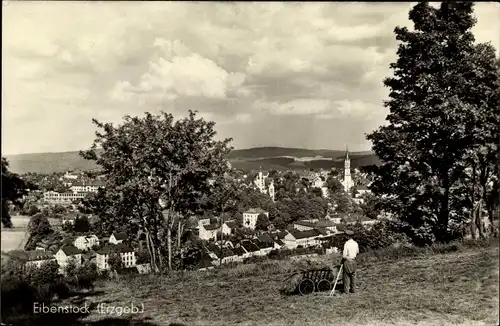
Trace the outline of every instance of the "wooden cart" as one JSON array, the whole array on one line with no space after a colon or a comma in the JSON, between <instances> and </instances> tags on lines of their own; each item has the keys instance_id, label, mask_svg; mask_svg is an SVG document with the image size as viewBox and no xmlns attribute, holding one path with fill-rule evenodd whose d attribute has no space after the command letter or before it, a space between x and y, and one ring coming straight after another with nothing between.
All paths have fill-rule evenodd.
<instances>
[{"instance_id":1,"label":"wooden cart","mask_svg":"<svg viewBox=\"0 0 500 326\"><path fill-rule=\"evenodd\" d=\"M310 294L314 292L318 292L331 291L340 270L340 265L330 269L315 269L304 271L302 271L292 274L287 280L291 277L296 275L301 274L301 278L300 282L297 287L296 291L298 294L305 295ZM342 278L340 274L337 284L341 283Z\"/></svg>"}]
</instances>

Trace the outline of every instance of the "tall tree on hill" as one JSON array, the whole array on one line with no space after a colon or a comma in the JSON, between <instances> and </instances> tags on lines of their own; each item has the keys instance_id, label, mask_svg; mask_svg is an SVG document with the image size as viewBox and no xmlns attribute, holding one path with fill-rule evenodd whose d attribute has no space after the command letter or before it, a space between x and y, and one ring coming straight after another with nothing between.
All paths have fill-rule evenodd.
<instances>
[{"instance_id":1,"label":"tall tree on hill","mask_svg":"<svg viewBox=\"0 0 500 326\"><path fill-rule=\"evenodd\" d=\"M148 113L143 118L126 116L123 123L116 127L109 123L104 124L94 119L93 121L102 132L97 132L95 140L90 150L80 153L84 158L95 161L101 167L105 177L106 185L99 197L101 204L93 203L93 208L100 208L103 212L93 212L105 219L111 219L111 223L116 227L123 226L133 232L144 232L153 267L157 270L166 266L172 268L172 233L175 221L184 219L188 212L199 204L199 198L210 191L209 179L224 173L228 168L225 156L231 150L228 146L230 139L219 141L213 140L216 134L215 123L196 118L196 111L189 111L189 117L175 121L173 115L162 112L159 116Z\"/></svg>"},{"instance_id":2,"label":"tall tree on hill","mask_svg":"<svg viewBox=\"0 0 500 326\"><path fill-rule=\"evenodd\" d=\"M445 241L450 239L452 225L463 224L473 209L473 202L469 203L465 211L456 203L464 201L454 192L464 183L464 175L470 168L491 165L491 153L498 151L498 126L500 122L498 107L498 75L494 50L490 45L480 44L476 46L471 30L475 23L472 2L443 2L439 8L434 8L426 2L421 2L412 8L408 17L414 22L414 32L400 26L395 29L396 38L400 42L397 62L390 65L394 72L394 77L384 79L384 83L391 91L385 105L390 111L386 119L390 124L381 127L366 137L373 143L373 149L382 162L381 166L374 169L374 180L370 189L384 198L381 208L396 215L409 229L414 237L424 233L432 236L430 240Z\"/></svg>"},{"instance_id":3,"label":"tall tree on hill","mask_svg":"<svg viewBox=\"0 0 500 326\"><path fill-rule=\"evenodd\" d=\"M10 214L9 209L9 205L13 204L19 207L22 207L21 199L27 194L27 186L23 179L22 179L16 174L9 171L9 164L6 158L2 157L1 165L2 201L2 208L1 217L3 226L10 228L12 227L12 223Z\"/></svg>"}]
</instances>

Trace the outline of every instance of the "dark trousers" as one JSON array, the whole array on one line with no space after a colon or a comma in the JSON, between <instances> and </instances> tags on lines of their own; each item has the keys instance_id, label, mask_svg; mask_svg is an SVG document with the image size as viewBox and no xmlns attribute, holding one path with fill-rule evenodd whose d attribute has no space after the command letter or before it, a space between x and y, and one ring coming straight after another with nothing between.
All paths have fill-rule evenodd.
<instances>
[{"instance_id":1,"label":"dark trousers","mask_svg":"<svg viewBox=\"0 0 500 326\"><path fill-rule=\"evenodd\" d=\"M344 292L346 293L351 292L352 294L355 290L355 280L356 268L356 264L355 260L350 260L344 259L343 262L343 276Z\"/></svg>"}]
</instances>

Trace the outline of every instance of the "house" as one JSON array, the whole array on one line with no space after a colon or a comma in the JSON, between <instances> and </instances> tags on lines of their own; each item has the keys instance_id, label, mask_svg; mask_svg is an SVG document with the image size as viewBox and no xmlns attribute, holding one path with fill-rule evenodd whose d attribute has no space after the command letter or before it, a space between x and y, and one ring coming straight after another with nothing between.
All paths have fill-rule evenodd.
<instances>
[{"instance_id":1,"label":"house","mask_svg":"<svg viewBox=\"0 0 500 326\"><path fill-rule=\"evenodd\" d=\"M248 254L249 257L262 255L260 248L254 243L252 241L248 240L245 240L241 242L241 247L243 247Z\"/></svg>"},{"instance_id":2,"label":"house","mask_svg":"<svg viewBox=\"0 0 500 326\"><path fill-rule=\"evenodd\" d=\"M242 262L244 259L249 257L250 256L244 249L240 244L236 244L234 248L231 249L234 254L233 261L236 262Z\"/></svg>"},{"instance_id":3,"label":"house","mask_svg":"<svg viewBox=\"0 0 500 326\"><path fill-rule=\"evenodd\" d=\"M73 241L74 246L81 250L87 250L93 247L94 246L99 244L99 240L96 235L91 235L89 236L79 236Z\"/></svg>"},{"instance_id":4,"label":"house","mask_svg":"<svg viewBox=\"0 0 500 326\"><path fill-rule=\"evenodd\" d=\"M322 234L316 229L312 229L314 230L302 231L294 230L290 230L283 240L285 246L289 249L294 249L300 246L305 248L320 245L320 241L316 238Z\"/></svg>"},{"instance_id":5,"label":"house","mask_svg":"<svg viewBox=\"0 0 500 326\"><path fill-rule=\"evenodd\" d=\"M201 225L198 230L198 235L201 240L208 240L216 238L217 234L220 229L220 228L218 223L214 223L206 225Z\"/></svg>"},{"instance_id":6,"label":"house","mask_svg":"<svg viewBox=\"0 0 500 326\"><path fill-rule=\"evenodd\" d=\"M123 242L123 241L127 239L127 234L124 232L120 232L118 233L114 233L110 236L109 241L110 244L119 244Z\"/></svg>"},{"instance_id":7,"label":"house","mask_svg":"<svg viewBox=\"0 0 500 326\"><path fill-rule=\"evenodd\" d=\"M358 223L359 223L366 227L370 227L379 222L379 220L369 218L363 215L359 215L361 216L350 217L345 219L346 220L346 224L351 225Z\"/></svg>"},{"instance_id":8,"label":"house","mask_svg":"<svg viewBox=\"0 0 500 326\"><path fill-rule=\"evenodd\" d=\"M74 246L72 245L67 245L60 248L55 255L55 258L60 267L60 273L64 273L65 269L69 262L71 260L75 261L76 265L79 266L82 264L82 254L80 250Z\"/></svg>"},{"instance_id":9,"label":"house","mask_svg":"<svg viewBox=\"0 0 500 326\"><path fill-rule=\"evenodd\" d=\"M43 263L50 261L56 261L53 255L50 253L44 250L35 250L33 251L27 251L27 259L26 266L35 266L39 268L40 268Z\"/></svg>"},{"instance_id":10,"label":"house","mask_svg":"<svg viewBox=\"0 0 500 326\"><path fill-rule=\"evenodd\" d=\"M219 265L221 258L222 260L222 264L230 263L231 262L235 262L239 261L238 256L238 255L234 253L231 249L227 248L223 248L222 250L218 249L216 252L216 256L220 258L216 259L211 262L215 265Z\"/></svg>"},{"instance_id":11,"label":"house","mask_svg":"<svg viewBox=\"0 0 500 326\"><path fill-rule=\"evenodd\" d=\"M248 210L243 213L243 226L244 226L253 230L256 226L257 219L260 214L264 214L268 217L269 217L269 213L259 208L253 208Z\"/></svg>"},{"instance_id":12,"label":"house","mask_svg":"<svg viewBox=\"0 0 500 326\"><path fill-rule=\"evenodd\" d=\"M206 225L211 224L211 219L207 217L201 217L203 218L199 218L198 223L198 227L200 227L202 225Z\"/></svg>"},{"instance_id":13,"label":"house","mask_svg":"<svg viewBox=\"0 0 500 326\"><path fill-rule=\"evenodd\" d=\"M254 243L259 247L260 251L259 250L259 255L268 255L274 248L274 241L268 242L269 241L264 241L256 240Z\"/></svg>"},{"instance_id":14,"label":"house","mask_svg":"<svg viewBox=\"0 0 500 326\"><path fill-rule=\"evenodd\" d=\"M112 245L107 245L101 249L96 253L96 261L97 267L101 270L107 270L110 268L109 263L109 255L112 253L116 253L120 255L122 263L124 268L131 268L136 266L136 259L134 250L129 247L123 243L120 243Z\"/></svg>"},{"instance_id":15,"label":"house","mask_svg":"<svg viewBox=\"0 0 500 326\"><path fill-rule=\"evenodd\" d=\"M297 221L293 224L293 228L294 228L300 231L306 231L314 229L316 227L315 223L314 223L307 221Z\"/></svg>"},{"instance_id":16,"label":"house","mask_svg":"<svg viewBox=\"0 0 500 326\"><path fill-rule=\"evenodd\" d=\"M233 233L233 229L234 231L237 227L237 225L235 221L228 221L224 223L222 227L222 233L225 235L229 235Z\"/></svg>"}]
</instances>

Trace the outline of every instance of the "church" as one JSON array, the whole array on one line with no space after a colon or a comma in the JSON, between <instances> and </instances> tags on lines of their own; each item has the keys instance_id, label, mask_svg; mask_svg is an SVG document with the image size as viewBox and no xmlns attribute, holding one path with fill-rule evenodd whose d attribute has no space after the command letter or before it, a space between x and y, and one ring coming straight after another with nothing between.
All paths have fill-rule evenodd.
<instances>
[{"instance_id":1,"label":"church","mask_svg":"<svg viewBox=\"0 0 500 326\"><path fill-rule=\"evenodd\" d=\"M354 183L351 176L350 165L350 161L348 148L346 146L346 153L344 161L344 178L342 182L341 182L344 188L345 192L349 193L351 189L354 185Z\"/></svg>"}]
</instances>

